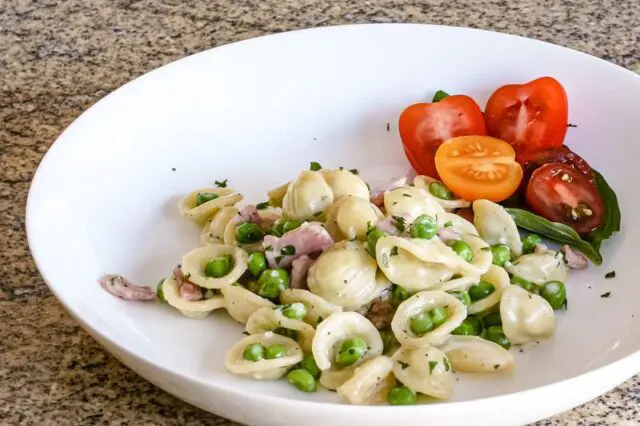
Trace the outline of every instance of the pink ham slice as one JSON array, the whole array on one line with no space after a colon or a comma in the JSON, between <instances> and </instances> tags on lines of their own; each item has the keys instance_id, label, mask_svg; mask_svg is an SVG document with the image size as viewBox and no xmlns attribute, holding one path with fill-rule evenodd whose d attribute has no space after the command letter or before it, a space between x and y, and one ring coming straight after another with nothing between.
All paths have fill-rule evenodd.
<instances>
[{"instance_id":1,"label":"pink ham slice","mask_svg":"<svg viewBox=\"0 0 640 426\"><path fill-rule=\"evenodd\" d=\"M307 289L307 276L310 266L314 263L314 259L310 258L308 255L304 255L292 261L291 284L291 288L298 289Z\"/></svg>"},{"instance_id":2,"label":"pink ham slice","mask_svg":"<svg viewBox=\"0 0 640 426\"><path fill-rule=\"evenodd\" d=\"M440 228L438 231L438 235L442 242L447 243L460 239L460 235L452 229L450 228L444 227L446 228Z\"/></svg>"},{"instance_id":3,"label":"pink ham slice","mask_svg":"<svg viewBox=\"0 0 640 426\"><path fill-rule=\"evenodd\" d=\"M384 192L399 188L407 184L407 177L403 177L398 179L395 179L383 185L372 190L370 198L370 202L378 207L382 207L384 203Z\"/></svg>"},{"instance_id":4,"label":"pink ham slice","mask_svg":"<svg viewBox=\"0 0 640 426\"><path fill-rule=\"evenodd\" d=\"M575 270L584 269L588 268L588 263L587 259L583 254L578 252L568 245L564 244L561 248L561 252L563 253L568 267Z\"/></svg>"},{"instance_id":5,"label":"pink ham slice","mask_svg":"<svg viewBox=\"0 0 640 426\"><path fill-rule=\"evenodd\" d=\"M258 212L256 206L252 205L247 205L241 209L238 213L238 217L236 218L236 222L238 223L251 222L256 224L260 226L262 221L262 219Z\"/></svg>"},{"instance_id":6,"label":"pink ham slice","mask_svg":"<svg viewBox=\"0 0 640 426\"><path fill-rule=\"evenodd\" d=\"M294 260L302 256L320 252L325 250L334 243L333 239L324 227L317 223L305 223L298 228L288 232L279 238L272 235L265 236L263 243L265 250L265 255L269 264L270 268L287 267L291 265ZM281 253L282 248L292 246L294 254L290 255L285 255Z\"/></svg>"},{"instance_id":7,"label":"pink ham slice","mask_svg":"<svg viewBox=\"0 0 640 426\"><path fill-rule=\"evenodd\" d=\"M182 272L180 266L178 266L172 271L175 277L179 287L179 293L182 299L190 301L198 301L203 299L202 291L200 287L194 284L187 279Z\"/></svg>"},{"instance_id":8,"label":"pink ham slice","mask_svg":"<svg viewBox=\"0 0 640 426\"><path fill-rule=\"evenodd\" d=\"M110 274L102 277L99 282L106 291L124 300L145 301L156 300L156 292L148 286L136 286L120 275L114 274Z\"/></svg>"}]
</instances>

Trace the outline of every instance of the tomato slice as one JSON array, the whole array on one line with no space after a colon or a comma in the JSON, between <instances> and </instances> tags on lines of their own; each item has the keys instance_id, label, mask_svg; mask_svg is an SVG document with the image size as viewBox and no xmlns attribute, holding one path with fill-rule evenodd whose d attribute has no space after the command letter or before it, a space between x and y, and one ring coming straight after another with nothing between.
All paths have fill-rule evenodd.
<instances>
[{"instance_id":1,"label":"tomato slice","mask_svg":"<svg viewBox=\"0 0 640 426\"><path fill-rule=\"evenodd\" d=\"M419 174L439 178L434 162L436 152L442 142L453 137L471 135L486 135L486 128L482 112L476 102L470 97L463 95L452 95L438 102L432 103L420 103L409 106L401 114L399 118L399 130L405 153L414 170Z\"/></svg>"},{"instance_id":2,"label":"tomato slice","mask_svg":"<svg viewBox=\"0 0 640 426\"><path fill-rule=\"evenodd\" d=\"M564 223L581 234L586 234L596 229L602 225L604 217L604 211L603 202L598 191L581 172L566 164L556 162L543 165L534 171L527 187L526 196L527 203L534 212L552 221Z\"/></svg>"},{"instance_id":3,"label":"tomato slice","mask_svg":"<svg viewBox=\"0 0 640 426\"><path fill-rule=\"evenodd\" d=\"M488 100L485 112L485 117L489 135L502 139L512 144L518 152L534 149L562 146L567 129L568 121L568 102L566 93L562 85L556 80L550 77L543 77L522 85L514 84L502 86L495 91Z\"/></svg>"},{"instance_id":4,"label":"tomato slice","mask_svg":"<svg viewBox=\"0 0 640 426\"><path fill-rule=\"evenodd\" d=\"M522 179L523 171L519 164L515 161L515 152L512 146L504 141L486 136L464 136L448 140L441 145L436 154L435 163L441 179L453 192L462 198L471 201L478 199L486 199L496 202L504 201L516 191Z\"/></svg>"}]
</instances>

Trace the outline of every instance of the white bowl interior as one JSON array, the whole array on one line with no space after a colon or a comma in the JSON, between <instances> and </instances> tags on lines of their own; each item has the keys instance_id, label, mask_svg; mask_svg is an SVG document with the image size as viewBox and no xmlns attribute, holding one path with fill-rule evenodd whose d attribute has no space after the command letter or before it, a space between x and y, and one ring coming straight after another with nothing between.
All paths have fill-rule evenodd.
<instances>
[{"instance_id":1,"label":"white bowl interior","mask_svg":"<svg viewBox=\"0 0 640 426\"><path fill-rule=\"evenodd\" d=\"M228 177L230 186L244 193L248 202L264 201L266 191L290 179L313 160L327 166L355 167L371 184L402 175L408 169L397 131L398 114L407 104L428 99L436 89L472 95L483 107L492 90L507 82L524 82L546 74L561 80L569 95L570 121L579 126L568 130L567 143L605 175L617 192L623 214L623 231L604 246L605 265L575 273L568 285L569 311L560 313L555 338L514 351L518 368L511 376L460 377L452 402L514 393L548 385L592 371L640 350L638 265L639 220L638 216L640 169L637 165L640 103L640 81L636 75L583 54L547 44L501 34L454 28L405 25L381 25L329 28L261 38L208 51L159 69L120 89L87 111L59 138L39 168L30 193L28 208L29 242L42 275L66 307L104 344L123 350L147 368L145 376L162 375L159 365L177 377L220 391L224 389L255 397L262 395L300 400L340 402L336 393L303 394L284 383L247 380L228 374L223 365L224 351L241 337L242 327L220 312L202 321L189 320L163 305L125 302L105 293L95 281L101 274L118 272L138 283L153 285L179 262L183 253L199 244L199 229L178 216L177 200L188 191ZM616 269L617 278L605 281L604 272ZM609 299L599 296L611 291Z\"/></svg>"}]
</instances>

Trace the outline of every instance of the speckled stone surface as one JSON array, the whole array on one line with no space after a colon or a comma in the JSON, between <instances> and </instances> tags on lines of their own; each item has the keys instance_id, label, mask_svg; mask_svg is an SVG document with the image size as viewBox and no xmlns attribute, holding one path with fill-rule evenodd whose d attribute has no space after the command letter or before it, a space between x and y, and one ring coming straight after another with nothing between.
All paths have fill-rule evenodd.
<instances>
[{"instance_id":1,"label":"speckled stone surface","mask_svg":"<svg viewBox=\"0 0 640 426\"><path fill-rule=\"evenodd\" d=\"M141 74L189 54L242 39L294 29L349 23L380 22L414 22L477 27L537 38L581 50L640 73L640 1L636 0L512 0L441 0L421 1L399 0L318 1L300 0L230 0L190 2L179 0L138 1L134 0L52 1L0 0L0 277L0 425L97 424L122 425L228 425L234 424L188 405L154 387L104 352L66 313L46 287L29 254L24 228L25 203L30 180L40 159L57 135L80 113L109 92ZM563 415L538 423L542 425L601 425L640 424L640 377L593 401Z\"/></svg>"}]
</instances>

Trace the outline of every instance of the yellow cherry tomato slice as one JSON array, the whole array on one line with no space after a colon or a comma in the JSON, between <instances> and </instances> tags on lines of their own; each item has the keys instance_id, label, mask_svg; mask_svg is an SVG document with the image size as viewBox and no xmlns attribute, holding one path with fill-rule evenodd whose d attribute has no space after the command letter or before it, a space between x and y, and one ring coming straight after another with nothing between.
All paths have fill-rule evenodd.
<instances>
[{"instance_id":1,"label":"yellow cherry tomato slice","mask_svg":"<svg viewBox=\"0 0 640 426\"><path fill-rule=\"evenodd\" d=\"M523 176L523 171L521 167L515 160L515 151L509 143L496 138L485 136L462 136L447 140L438 149L435 156L435 164L439 175L444 184L459 197L471 201L478 199L486 199L496 202L503 201L512 195L518 188Z\"/></svg>"}]
</instances>

